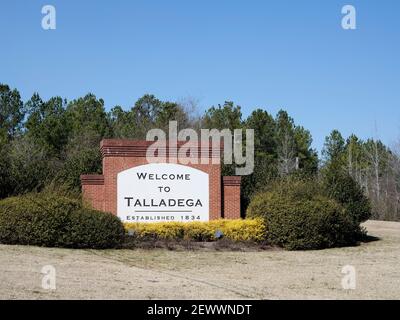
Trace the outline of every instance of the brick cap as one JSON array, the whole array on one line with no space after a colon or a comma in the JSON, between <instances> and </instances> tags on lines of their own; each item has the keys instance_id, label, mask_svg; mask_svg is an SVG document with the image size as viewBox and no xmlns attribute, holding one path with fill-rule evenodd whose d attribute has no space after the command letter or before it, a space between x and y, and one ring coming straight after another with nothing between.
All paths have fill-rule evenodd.
<instances>
[{"instance_id":1,"label":"brick cap","mask_svg":"<svg viewBox=\"0 0 400 320\"><path fill-rule=\"evenodd\" d=\"M223 186L240 186L241 184L241 176L223 176Z\"/></svg>"},{"instance_id":2,"label":"brick cap","mask_svg":"<svg viewBox=\"0 0 400 320\"><path fill-rule=\"evenodd\" d=\"M104 185L104 176L102 175L82 175L80 176L81 184L84 185Z\"/></svg>"},{"instance_id":3,"label":"brick cap","mask_svg":"<svg viewBox=\"0 0 400 320\"><path fill-rule=\"evenodd\" d=\"M138 140L124 139L103 139L100 143L100 150L103 158L106 157L146 157L147 150L155 141ZM212 141L208 145L208 152L209 158L220 158L221 154L223 150L223 144L219 143L219 146L217 151L212 152ZM166 145L165 152L166 156L176 157L177 153L172 150L170 150L174 153L169 154L169 141L165 140L165 147ZM201 153L204 148L207 148L207 144L201 142L197 144L198 148L197 152L200 159ZM196 142L177 141L178 150L182 145L189 146L192 144L196 147ZM156 148L159 150L162 148Z\"/></svg>"}]
</instances>

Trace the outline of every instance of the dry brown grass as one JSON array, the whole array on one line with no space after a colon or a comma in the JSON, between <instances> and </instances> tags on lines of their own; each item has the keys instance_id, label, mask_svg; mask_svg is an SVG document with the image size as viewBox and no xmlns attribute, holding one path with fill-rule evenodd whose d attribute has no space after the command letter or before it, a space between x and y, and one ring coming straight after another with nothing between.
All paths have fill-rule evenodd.
<instances>
[{"instance_id":1,"label":"dry brown grass","mask_svg":"<svg viewBox=\"0 0 400 320\"><path fill-rule=\"evenodd\" d=\"M370 234L382 240L365 243L357 247L341 248L317 251L302 251L292 252L277 250L255 251L223 251L197 250L193 251L157 249L151 250L77 250L0 245L0 298L7 299L256 299L400 299L400 223L392 222L369 221L365 224ZM45 265L53 265L57 272L57 290L47 291L41 288L41 268ZM341 286L342 275L341 270L344 265L353 265L357 272L357 289L352 291L343 290Z\"/></svg>"}]
</instances>

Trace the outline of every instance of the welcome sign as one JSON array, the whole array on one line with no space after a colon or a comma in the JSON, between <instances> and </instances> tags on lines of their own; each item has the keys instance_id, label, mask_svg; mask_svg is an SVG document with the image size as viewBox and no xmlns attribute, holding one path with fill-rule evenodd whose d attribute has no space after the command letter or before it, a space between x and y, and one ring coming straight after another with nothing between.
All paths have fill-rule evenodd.
<instances>
[{"instance_id":1,"label":"welcome sign","mask_svg":"<svg viewBox=\"0 0 400 320\"><path fill-rule=\"evenodd\" d=\"M102 174L81 174L82 193L83 200L94 209L116 215L124 222L191 221L205 221L217 219L239 219L241 215L240 193L241 183L241 178L237 176L221 176L221 161L213 161L221 156L213 152L208 152L208 157L200 156L198 163L190 162L186 164L177 163L176 154L173 158L169 158L170 150L166 155L164 163L147 162L148 151L154 142L137 140L121 139L103 139L100 144L100 152L102 156ZM203 146L199 145L197 155L203 154ZM169 148L170 144L167 140L165 148ZM159 151L163 152L163 148L160 147ZM187 143L181 141L181 145Z\"/></svg>"},{"instance_id":2,"label":"welcome sign","mask_svg":"<svg viewBox=\"0 0 400 320\"><path fill-rule=\"evenodd\" d=\"M209 221L209 175L203 171L187 166L169 163L152 163L150 164L138 166L118 173L117 178L117 215L124 222L153 222L176 221Z\"/></svg>"}]
</instances>

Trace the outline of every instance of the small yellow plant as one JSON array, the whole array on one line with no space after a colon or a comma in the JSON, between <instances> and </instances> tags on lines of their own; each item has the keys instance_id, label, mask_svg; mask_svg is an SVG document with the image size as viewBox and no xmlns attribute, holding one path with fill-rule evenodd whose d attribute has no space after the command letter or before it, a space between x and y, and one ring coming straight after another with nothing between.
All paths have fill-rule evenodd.
<instances>
[{"instance_id":1,"label":"small yellow plant","mask_svg":"<svg viewBox=\"0 0 400 320\"><path fill-rule=\"evenodd\" d=\"M265 222L261 219L247 219L227 220L223 219L217 220L213 220L206 222L170 222L148 223L124 223L124 226L127 231L133 232L136 237L140 239L148 238L169 239L181 239L197 241L213 241L217 240L218 233L221 233L223 238L235 241L250 241L259 242L265 240L266 231Z\"/></svg>"}]
</instances>

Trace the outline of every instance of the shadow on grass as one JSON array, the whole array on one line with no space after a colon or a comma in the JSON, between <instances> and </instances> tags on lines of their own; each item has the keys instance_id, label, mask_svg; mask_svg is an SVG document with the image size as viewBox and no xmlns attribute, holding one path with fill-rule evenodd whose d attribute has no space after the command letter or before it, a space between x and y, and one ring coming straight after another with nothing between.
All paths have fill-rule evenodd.
<instances>
[{"instance_id":1,"label":"shadow on grass","mask_svg":"<svg viewBox=\"0 0 400 320\"><path fill-rule=\"evenodd\" d=\"M272 245L267 242L235 241L223 238L215 241L201 241L178 239L156 239L151 237L147 238L137 238L133 236L126 236L121 249L141 249L145 250L160 249L175 251L230 251L255 252L271 250L278 251L286 250L284 248ZM381 238L366 234L362 234L355 243L342 246L338 246L335 248L346 247L356 247L360 245L382 240ZM316 250L315 251L327 249L328 248L322 248L320 249L311 249L306 251Z\"/></svg>"},{"instance_id":2,"label":"shadow on grass","mask_svg":"<svg viewBox=\"0 0 400 320\"><path fill-rule=\"evenodd\" d=\"M370 235L365 235L361 238L360 242L363 243L368 243L382 240L381 238Z\"/></svg>"},{"instance_id":3,"label":"shadow on grass","mask_svg":"<svg viewBox=\"0 0 400 320\"><path fill-rule=\"evenodd\" d=\"M126 237L121 249L142 249L146 250L157 249L164 249L174 251L248 251L281 250L283 250L267 243L245 242L238 242L225 239L214 241L202 241L165 239L137 239L134 237Z\"/></svg>"}]
</instances>

